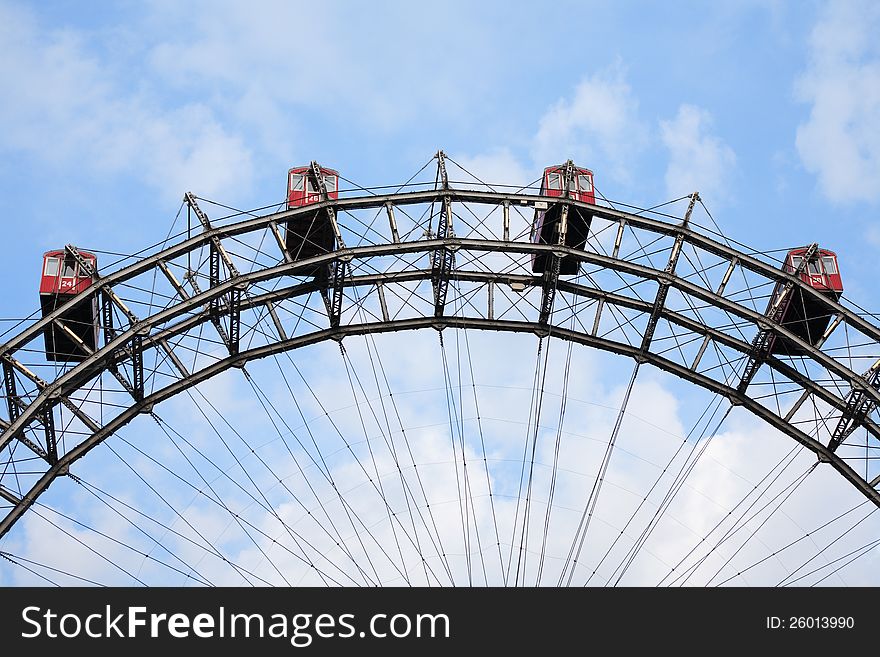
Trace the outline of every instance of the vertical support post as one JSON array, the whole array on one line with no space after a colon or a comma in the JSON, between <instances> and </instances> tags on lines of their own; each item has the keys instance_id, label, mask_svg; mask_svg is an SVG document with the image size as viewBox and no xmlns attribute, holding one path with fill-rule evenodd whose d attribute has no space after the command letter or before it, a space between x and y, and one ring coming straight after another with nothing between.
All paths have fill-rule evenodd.
<instances>
[{"instance_id":1,"label":"vertical support post","mask_svg":"<svg viewBox=\"0 0 880 657\"><path fill-rule=\"evenodd\" d=\"M220 262L219 251L212 242L210 246L209 267L209 283L211 290L220 284ZM219 321L220 297L213 297L209 303L209 310L212 321Z\"/></svg>"},{"instance_id":2,"label":"vertical support post","mask_svg":"<svg viewBox=\"0 0 880 657\"><path fill-rule=\"evenodd\" d=\"M545 325L548 324L552 312L561 264L561 258L554 254L550 258L549 265L545 270L542 277L542 300L539 315L539 324Z\"/></svg>"},{"instance_id":3,"label":"vertical support post","mask_svg":"<svg viewBox=\"0 0 880 657\"><path fill-rule=\"evenodd\" d=\"M57 442L55 430L53 406L50 402L45 402L42 407L40 413L41 418L44 429L47 457L48 462L52 465L56 464L58 460Z\"/></svg>"},{"instance_id":4,"label":"vertical support post","mask_svg":"<svg viewBox=\"0 0 880 657\"><path fill-rule=\"evenodd\" d=\"M619 221L619 223L612 254L613 259L618 257L623 237L626 224L625 219L621 218Z\"/></svg>"},{"instance_id":5,"label":"vertical support post","mask_svg":"<svg viewBox=\"0 0 880 657\"><path fill-rule=\"evenodd\" d=\"M399 243L400 241L397 225L393 209L393 206L391 202L387 202L385 206L390 228L393 243Z\"/></svg>"},{"instance_id":6,"label":"vertical support post","mask_svg":"<svg viewBox=\"0 0 880 657\"><path fill-rule=\"evenodd\" d=\"M133 335L131 344L132 362L132 379L133 395L136 401L141 402L144 397L144 377L143 354L143 333L137 332Z\"/></svg>"},{"instance_id":7,"label":"vertical support post","mask_svg":"<svg viewBox=\"0 0 880 657\"><path fill-rule=\"evenodd\" d=\"M285 342L288 338L287 334L282 324L273 304L267 300L266 306L280 339Z\"/></svg>"},{"instance_id":8,"label":"vertical support post","mask_svg":"<svg viewBox=\"0 0 880 657\"><path fill-rule=\"evenodd\" d=\"M346 263L339 259L335 259L331 265L331 272L332 294L330 313L329 319L331 328L336 328L340 327L345 276Z\"/></svg>"},{"instance_id":9,"label":"vertical support post","mask_svg":"<svg viewBox=\"0 0 880 657\"><path fill-rule=\"evenodd\" d=\"M223 342L225 343L231 355L234 347L227 333L221 318L221 301L224 301L220 296L216 296L210 299L208 306L210 320L214 325ZM212 241L210 246L209 267L209 282L212 289L220 285L220 259L222 254L220 245L216 241ZM227 310L231 310L231 293L230 297L227 301ZM230 312L230 325L232 321Z\"/></svg>"},{"instance_id":10,"label":"vertical support post","mask_svg":"<svg viewBox=\"0 0 880 657\"><path fill-rule=\"evenodd\" d=\"M488 284L488 304L487 313L489 321L494 319L494 281L490 280Z\"/></svg>"},{"instance_id":11,"label":"vertical support post","mask_svg":"<svg viewBox=\"0 0 880 657\"><path fill-rule=\"evenodd\" d=\"M567 235L569 206L567 203L561 209L558 233L558 238L557 243L561 245L565 245ZM563 186L563 196L566 200L570 199L571 186L574 176L574 166L572 160L568 160L565 164Z\"/></svg>"},{"instance_id":12,"label":"vertical support post","mask_svg":"<svg viewBox=\"0 0 880 657\"><path fill-rule=\"evenodd\" d=\"M377 291L379 299L382 316L384 322L389 322L389 315L384 292L384 285L380 280L377 284Z\"/></svg>"},{"instance_id":13,"label":"vertical support post","mask_svg":"<svg viewBox=\"0 0 880 657\"><path fill-rule=\"evenodd\" d=\"M598 300L596 311L592 328L591 335L595 337L597 335L604 303L604 298L600 297Z\"/></svg>"},{"instance_id":14,"label":"vertical support post","mask_svg":"<svg viewBox=\"0 0 880 657\"><path fill-rule=\"evenodd\" d=\"M454 252L445 246L434 250L431 257L432 269L431 279L434 293L435 317L441 317L444 313L450 273L454 267ZM437 239L445 240L454 235L452 223L451 196L444 195L441 202L440 215L438 220ZM437 152L438 166L438 176L444 191L449 188L445 164L445 156L442 150Z\"/></svg>"},{"instance_id":15,"label":"vertical support post","mask_svg":"<svg viewBox=\"0 0 880 657\"><path fill-rule=\"evenodd\" d=\"M228 347L230 355L238 355L240 348L240 315L242 288L237 285L232 288L230 293L229 312L229 342Z\"/></svg>"},{"instance_id":16,"label":"vertical support post","mask_svg":"<svg viewBox=\"0 0 880 657\"><path fill-rule=\"evenodd\" d=\"M20 416L20 410L17 404L18 397L17 393L15 375L12 365L4 358L2 363L7 406L10 423L14 423Z\"/></svg>"},{"instance_id":17,"label":"vertical support post","mask_svg":"<svg viewBox=\"0 0 880 657\"><path fill-rule=\"evenodd\" d=\"M102 318L105 344L107 344L116 338L116 331L114 327L113 314L113 304L112 299L105 289L102 293L101 306L102 304Z\"/></svg>"},{"instance_id":18,"label":"vertical support post","mask_svg":"<svg viewBox=\"0 0 880 657\"><path fill-rule=\"evenodd\" d=\"M684 228L688 228L690 219L694 208L697 201L701 200L700 199L699 193L695 191L692 193L689 204L682 222L681 226Z\"/></svg>"}]
</instances>

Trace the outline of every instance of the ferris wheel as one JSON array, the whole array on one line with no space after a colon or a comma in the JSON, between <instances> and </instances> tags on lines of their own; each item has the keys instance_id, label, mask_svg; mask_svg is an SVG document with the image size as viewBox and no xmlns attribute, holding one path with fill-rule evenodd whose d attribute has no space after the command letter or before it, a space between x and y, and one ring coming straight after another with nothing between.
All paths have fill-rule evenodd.
<instances>
[{"instance_id":1,"label":"ferris wheel","mask_svg":"<svg viewBox=\"0 0 880 657\"><path fill-rule=\"evenodd\" d=\"M100 249L68 246L43 254L37 313L6 334L0 347L5 387L0 443L0 554L25 581L84 584L235 585L682 585L847 583L847 568L872 559L880 540L880 426L880 330L873 315L844 297L845 256L805 238L777 252L756 251L723 236L697 192L646 210L608 200L596 189L593 171L571 161L546 167L539 182L523 187L484 183L440 151L403 185L365 188L318 162L289 169L283 203L245 212L186 193L170 239L102 268Z\"/></svg>"}]
</instances>

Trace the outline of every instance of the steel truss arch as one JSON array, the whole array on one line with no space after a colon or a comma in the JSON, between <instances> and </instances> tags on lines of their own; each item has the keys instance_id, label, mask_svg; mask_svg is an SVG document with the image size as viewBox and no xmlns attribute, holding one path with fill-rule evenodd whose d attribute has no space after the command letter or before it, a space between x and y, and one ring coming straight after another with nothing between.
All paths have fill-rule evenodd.
<instances>
[{"instance_id":1,"label":"steel truss arch","mask_svg":"<svg viewBox=\"0 0 880 657\"><path fill-rule=\"evenodd\" d=\"M525 332L567 340L646 362L731 400L816 453L878 507L880 477L859 474L826 430L817 404L823 405L832 425L847 421L849 434L860 427L874 450L880 445L880 429L871 413L880 403L880 393L852 362L872 364L880 357L880 330L847 305L829 299L772 264L697 232L692 226L566 199L447 188L437 190L343 198L221 225L204 222L205 231L99 278L95 285L20 332L0 347L7 383L8 417L3 419L0 454L7 463L16 460L15 443L23 443L44 467L23 486L8 475L0 476L2 537L58 476L67 474L72 464L141 413L151 413L156 404L226 370L279 352L356 335L434 328ZM323 207L331 208L342 226L344 217L358 211L388 212L391 232L375 243L348 245L324 255L293 262L280 240L273 262L236 267L227 256L196 267L177 278L172 271L188 256L232 252L230 245L268 230L277 236L279 225ZM33 364L29 346L71 306L93 295L101 295L108 318L115 311L122 321L111 329L104 319L105 344L53 378ZM531 210L541 203L574 205L620 230L614 250L603 248L598 230L583 250L509 239L508 213L513 209ZM746 302L743 292L786 281L826 308L833 321L820 345L808 344ZM459 208L481 208L505 213L504 237L476 231L406 240L392 210L436 205L447 222ZM773 330L803 350L804 358L768 357L761 368L787 382L786 394L798 394L795 404L768 404L754 385L740 393L734 376L751 355L751 331ZM349 269L334 292L343 306L306 329L285 327L277 311L287 304L319 316L309 304L316 293L327 292L328 282L306 273L335 264ZM665 243L656 253L688 248L690 253L716 259L711 268L683 270L653 264L645 253L620 255L619 240L624 229ZM521 261L541 252L578 257L591 284L560 278L553 283L557 307L546 308L546 277L526 271ZM124 289L143 277L168 282L165 305L140 313L126 305ZM129 401L100 409L112 418L99 424L88 412L97 402L87 394L89 384L111 372ZM212 353L197 351L187 366L180 347L199 328L214 325L222 338ZM393 290L416 290L420 284L434 286L435 294L412 304L399 298L392 314L385 297ZM450 297L437 311L437 253L457 255L441 273ZM602 332L602 312L608 308L635 314L624 325ZM734 270L759 281L733 291L727 285ZM65 408L72 413L79 431L65 430L53 417ZM67 431L67 448L51 456L37 437L45 433L54 450L63 443L55 433ZM235 349L220 329L225 315L236 322ZM697 354L686 354L674 331L690 334L690 344L702 344ZM510 287L505 313L493 308L493 294ZM817 409L813 418L797 417L809 398ZM506 259L505 266L479 266L488 255ZM681 358L659 345L674 336ZM726 272L719 286L712 284L710 270ZM582 330L565 327L559 316L582 323ZM704 363L710 344L717 353L714 362ZM263 344L245 346L245 332ZM852 399L857 392L861 411L854 415ZM155 362L151 375L144 375L144 362ZM579 316L587 307L592 315L584 325ZM709 310L726 321L702 319ZM645 298L635 290L640 286L653 292ZM197 284L199 276L209 281L204 290ZM665 335L653 333L665 321ZM677 294L674 308L667 292ZM254 322L246 332L246 316ZM649 325L652 339L644 340Z\"/></svg>"}]
</instances>

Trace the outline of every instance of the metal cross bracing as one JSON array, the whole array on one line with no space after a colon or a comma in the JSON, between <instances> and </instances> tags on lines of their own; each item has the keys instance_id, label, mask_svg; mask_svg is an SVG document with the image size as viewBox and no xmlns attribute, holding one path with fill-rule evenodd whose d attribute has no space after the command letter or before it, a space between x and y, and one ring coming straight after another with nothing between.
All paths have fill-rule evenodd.
<instances>
[{"instance_id":1,"label":"metal cross bracing","mask_svg":"<svg viewBox=\"0 0 880 657\"><path fill-rule=\"evenodd\" d=\"M41 330L61 317L66 305L31 324L1 345L6 403L0 447L1 535L6 533L56 477L69 473L74 463L141 413L154 413L158 404L228 369L327 340L428 328L507 331L555 338L612 352L657 367L713 392L746 409L816 453L879 507L878 473L871 469L880 441L875 411L880 400L875 373L880 351L880 330L849 304L826 299L766 258L706 236L688 220L698 197L692 194L684 217L590 205L567 198L543 198L533 193L459 188L447 176L442 150L438 155L439 183L434 189L328 197L316 205L221 222L209 220L194 195L186 195L186 204L204 229L118 269L102 272L92 287L66 304L99 294L103 343L80 362L60 366L46 363L40 352ZM767 299L778 281L821 302L834 320L820 345L807 344L762 313ZM529 241L530 216L537 202L576 206L593 214L591 233L584 250ZM285 249L278 229L293 217L327 209L336 233L336 251L297 261ZM545 252L550 263L573 254L583 263L577 277L531 273L530 255ZM805 356L787 357L765 354L756 362L753 341L761 330L799 345ZM756 363L747 389L738 384L749 360Z\"/></svg>"},{"instance_id":2,"label":"metal cross bracing","mask_svg":"<svg viewBox=\"0 0 880 657\"><path fill-rule=\"evenodd\" d=\"M434 316L443 317L446 301L450 274L455 266L455 254L453 249L443 247L433 251L431 255L431 278L434 295ZM454 236L452 212L451 208L452 198L449 194L449 184L445 161L445 155L442 150L437 152L438 170L437 175L440 189L446 192L439 201L439 210L437 223L436 238L444 241Z\"/></svg>"}]
</instances>

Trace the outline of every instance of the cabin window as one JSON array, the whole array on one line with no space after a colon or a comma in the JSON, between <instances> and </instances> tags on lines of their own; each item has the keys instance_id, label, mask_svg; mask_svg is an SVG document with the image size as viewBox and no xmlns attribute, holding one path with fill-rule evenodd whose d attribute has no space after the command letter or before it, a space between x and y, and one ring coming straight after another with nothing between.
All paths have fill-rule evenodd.
<instances>
[{"instance_id":1,"label":"cabin window","mask_svg":"<svg viewBox=\"0 0 880 657\"><path fill-rule=\"evenodd\" d=\"M578 181L578 185L581 192L592 192L592 185L591 176L582 174L577 176Z\"/></svg>"},{"instance_id":2,"label":"cabin window","mask_svg":"<svg viewBox=\"0 0 880 657\"><path fill-rule=\"evenodd\" d=\"M290 191L303 191L303 174L290 174Z\"/></svg>"},{"instance_id":3,"label":"cabin window","mask_svg":"<svg viewBox=\"0 0 880 657\"><path fill-rule=\"evenodd\" d=\"M70 258L65 258L63 263L62 276L65 277L75 277L76 275L77 264L76 261Z\"/></svg>"},{"instance_id":4,"label":"cabin window","mask_svg":"<svg viewBox=\"0 0 880 657\"><path fill-rule=\"evenodd\" d=\"M791 273L793 273L797 270L801 263L803 259L801 256L792 256L791 261Z\"/></svg>"},{"instance_id":5,"label":"cabin window","mask_svg":"<svg viewBox=\"0 0 880 657\"><path fill-rule=\"evenodd\" d=\"M822 263L826 274L837 274L835 258L826 256L822 258Z\"/></svg>"},{"instance_id":6,"label":"cabin window","mask_svg":"<svg viewBox=\"0 0 880 657\"><path fill-rule=\"evenodd\" d=\"M820 263L818 259L810 261L808 265L808 269L811 274L821 274L822 272L820 267Z\"/></svg>"},{"instance_id":7,"label":"cabin window","mask_svg":"<svg viewBox=\"0 0 880 657\"><path fill-rule=\"evenodd\" d=\"M316 188L316 183L313 176L309 175L307 178L307 191L311 194L315 194L320 191Z\"/></svg>"},{"instance_id":8,"label":"cabin window","mask_svg":"<svg viewBox=\"0 0 880 657\"><path fill-rule=\"evenodd\" d=\"M549 173L547 176L547 188L551 190L561 190L561 175L558 173Z\"/></svg>"},{"instance_id":9,"label":"cabin window","mask_svg":"<svg viewBox=\"0 0 880 657\"><path fill-rule=\"evenodd\" d=\"M46 258L44 273L45 276L57 276L59 271L59 258L51 257Z\"/></svg>"},{"instance_id":10,"label":"cabin window","mask_svg":"<svg viewBox=\"0 0 880 657\"><path fill-rule=\"evenodd\" d=\"M329 175L324 177L324 182L328 193L332 193L336 191L337 183L336 176Z\"/></svg>"}]
</instances>

